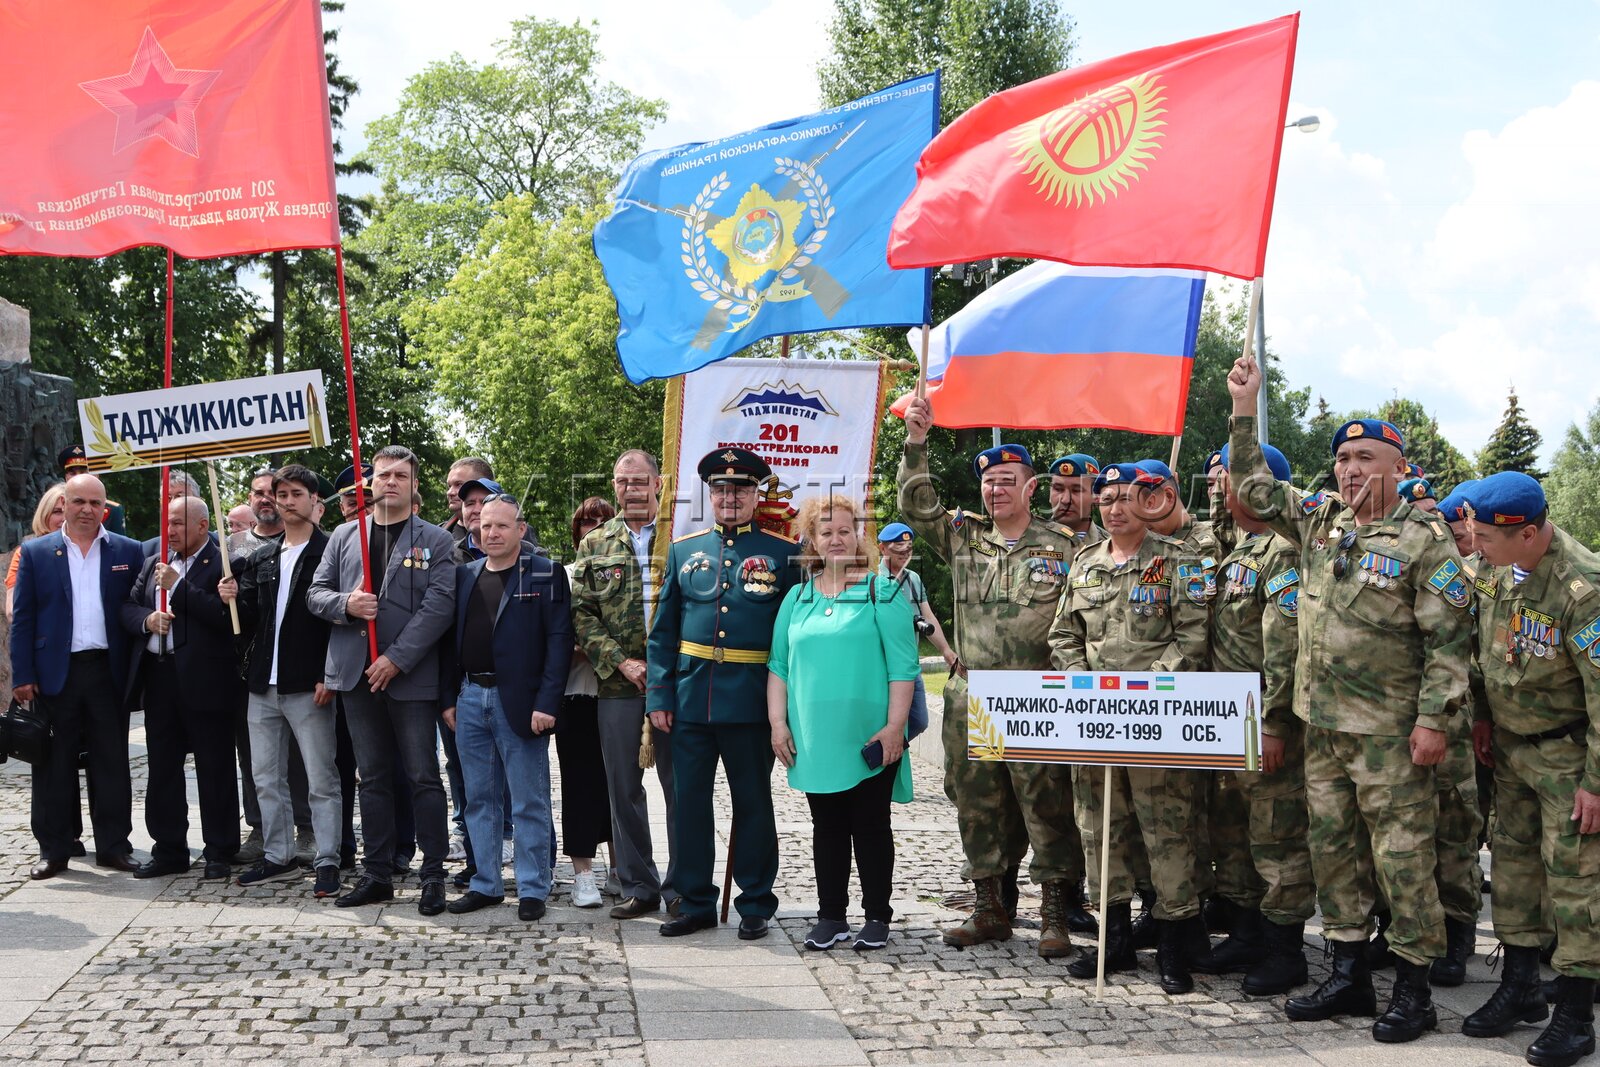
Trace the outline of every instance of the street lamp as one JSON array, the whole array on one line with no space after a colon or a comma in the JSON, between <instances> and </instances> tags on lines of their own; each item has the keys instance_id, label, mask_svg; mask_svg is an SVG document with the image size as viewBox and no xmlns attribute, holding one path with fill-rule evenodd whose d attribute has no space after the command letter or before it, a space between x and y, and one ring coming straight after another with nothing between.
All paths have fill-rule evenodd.
<instances>
[{"instance_id":1,"label":"street lamp","mask_svg":"<svg viewBox=\"0 0 1600 1067\"><path fill-rule=\"evenodd\" d=\"M1258 292L1257 301L1255 348L1263 386L1258 395L1258 436L1261 444L1267 444L1268 410L1267 366L1265 347L1264 296ZM1296 128L1307 134L1316 132L1320 127L1320 118L1314 114L1305 116L1286 125L1285 129Z\"/></svg>"}]
</instances>

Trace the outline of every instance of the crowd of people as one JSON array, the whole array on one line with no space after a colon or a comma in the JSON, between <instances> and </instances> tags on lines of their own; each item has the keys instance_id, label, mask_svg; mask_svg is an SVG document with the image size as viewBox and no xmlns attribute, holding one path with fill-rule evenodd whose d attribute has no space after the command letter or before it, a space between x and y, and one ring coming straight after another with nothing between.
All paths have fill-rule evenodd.
<instances>
[{"instance_id":1,"label":"crowd of people","mask_svg":"<svg viewBox=\"0 0 1600 1067\"><path fill-rule=\"evenodd\" d=\"M892 936L895 849L891 805L912 798L907 741L929 723L918 641L944 657L944 789L954 805L974 909L941 935L955 948L1012 937L1023 859L1040 891L1038 952L1078 979L1139 969L1138 949L1154 948L1159 987L1188 993L1195 973L1239 974L1245 994L1280 997L1309 984L1304 925L1320 907L1332 974L1283 1004L1293 1021L1370 1015L1375 1040L1404 1043L1438 1027L1430 986L1463 983L1482 906L1481 841L1491 841L1493 923L1505 960L1498 987L1463 1027L1480 1038L1550 1018L1527 1054L1531 1064L1569 1064L1594 1051L1593 1008L1600 971L1600 559L1550 522L1537 480L1495 472L1437 498L1391 423L1352 419L1331 440L1333 490L1296 490L1286 458L1255 435L1259 369L1243 359L1230 372L1231 437L1206 460L1210 519L1190 515L1178 475L1158 459L1108 464L1074 453L1038 469L1025 447L1001 444L973 458L982 511L946 508L928 470L929 401L910 400L896 521L872 536L862 500L829 494L804 501L791 539L756 521L768 464L743 448L719 448L699 462L714 523L658 545L659 465L640 449L615 460L612 502L591 497L572 516L566 566L553 563L483 459L461 459L448 472L446 523L422 520L416 456L393 444L330 487L302 465L261 472L220 538L192 484L171 484L167 551L108 532L104 485L84 470L46 494L9 578L15 696L48 712L56 743L33 773L34 878L52 878L83 852L78 767L87 767L95 862L145 878L190 870L184 756L194 754L204 876L251 885L315 874L311 892L348 908L389 901L416 857L421 913L467 912L506 901L506 863L522 920L543 916L557 859L548 742L559 746L563 845L574 867L573 904L600 907L596 847L609 841L618 920L667 911L659 933L674 938L716 925L714 780L721 764L732 800L731 870L741 939L764 938L778 905L778 843L770 782L776 761L809 803L819 911L805 947L880 949ZM1257 672L1262 692L1260 771L1217 773L1152 767L1098 768L968 759L968 670ZM132 857L128 708L144 708L150 860ZM950 567L954 629L948 642L910 561L916 547ZM666 863L651 838L643 775L653 767L667 800ZM1372 972L1393 966L1393 992L1381 1012ZM359 796L362 868L352 885L354 809ZM852 866L860 883L861 926L848 920ZM331 496L345 521L325 533L321 509ZM1035 491L1047 478L1050 517L1033 513Z\"/></svg>"}]
</instances>

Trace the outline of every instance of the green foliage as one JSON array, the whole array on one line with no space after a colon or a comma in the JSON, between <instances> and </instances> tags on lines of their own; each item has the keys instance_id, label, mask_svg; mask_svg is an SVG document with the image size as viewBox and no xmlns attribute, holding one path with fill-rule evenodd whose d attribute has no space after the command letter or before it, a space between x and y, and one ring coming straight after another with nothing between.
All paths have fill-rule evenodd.
<instances>
[{"instance_id":1,"label":"green foliage","mask_svg":"<svg viewBox=\"0 0 1600 1067\"><path fill-rule=\"evenodd\" d=\"M1600 403L1588 413L1582 425L1574 424L1568 428L1564 441L1555 455L1551 470L1544 483L1551 518L1556 524L1593 549L1600 550Z\"/></svg>"},{"instance_id":2,"label":"green foliage","mask_svg":"<svg viewBox=\"0 0 1600 1067\"><path fill-rule=\"evenodd\" d=\"M1507 408L1502 420L1478 456L1478 468L1486 474L1504 471L1518 471L1537 478L1542 476L1537 467L1537 452L1542 443L1542 435L1527 419L1514 388L1509 391Z\"/></svg>"},{"instance_id":3,"label":"green foliage","mask_svg":"<svg viewBox=\"0 0 1600 1067\"><path fill-rule=\"evenodd\" d=\"M1439 427L1437 417L1426 410L1420 402L1396 396L1385 402L1375 410L1356 410L1333 422L1332 430L1351 418L1378 418L1396 425L1405 438L1407 459L1421 467L1441 498L1456 486L1477 476L1471 461L1444 436Z\"/></svg>"}]
</instances>

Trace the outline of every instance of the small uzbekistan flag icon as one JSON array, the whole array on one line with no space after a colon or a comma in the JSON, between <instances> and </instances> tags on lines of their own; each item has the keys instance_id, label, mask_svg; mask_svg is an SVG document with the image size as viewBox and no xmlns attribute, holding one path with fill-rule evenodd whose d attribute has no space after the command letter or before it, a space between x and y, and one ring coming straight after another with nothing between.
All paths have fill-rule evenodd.
<instances>
[{"instance_id":1,"label":"small uzbekistan flag icon","mask_svg":"<svg viewBox=\"0 0 1600 1067\"><path fill-rule=\"evenodd\" d=\"M1159 691L1175 691L1175 678L1172 676L1161 676L1157 675L1155 681L1155 688Z\"/></svg>"},{"instance_id":2,"label":"small uzbekistan flag icon","mask_svg":"<svg viewBox=\"0 0 1600 1067\"><path fill-rule=\"evenodd\" d=\"M1100 688L1104 690L1119 690L1121 681L1120 676L1105 675L1100 677Z\"/></svg>"},{"instance_id":3,"label":"small uzbekistan flag icon","mask_svg":"<svg viewBox=\"0 0 1600 1067\"><path fill-rule=\"evenodd\" d=\"M1052 689L1063 690L1066 688L1065 681L1065 675L1041 675L1041 688L1049 690Z\"/></svg>"},{"instance_id":4,"label":"small uzbekistan flag icon","mask_svg":"<svg viewBox=\"0 0 1600 1067\"><path fill-rule=\"evenodd\" d=\"M1090 675L1075 675L1072 680L1072 688L1076 690L1090 690L1094 688L1094 678Z\"/></svg>"},{"instance_id":5,"label":"small uzbekistan flag icon","mask_svg":"<svg viewBox=\"0 0 1600 1067\"><path fill-rule=\"evenodd\" d=\"M1151 687L1148 680L1134 680L1130 679L1125 687L1129 690L1147 690Z\"/></svg>"}]
</instances>

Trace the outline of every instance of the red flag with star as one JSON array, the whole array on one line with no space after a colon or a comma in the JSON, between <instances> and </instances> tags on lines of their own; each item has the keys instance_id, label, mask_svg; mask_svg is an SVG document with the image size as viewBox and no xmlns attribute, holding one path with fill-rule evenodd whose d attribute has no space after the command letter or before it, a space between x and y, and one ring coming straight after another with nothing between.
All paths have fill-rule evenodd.
<instances>
[{"instance_id":1,"label":"red flag with star","mask_svg":"<svg viewBox=\"0 0 1600 1067\"><path fill-rule=\"evenodd\" d=\"M142 0L0 0L0 37L5 75L0 104L0 253L100 257L137 245L163 245L188 258L337 245L339 237L319 0Z\"/></svg>"},{"instance_id":2,"label":"red flag with star","mask_svg":"<svg viewBox=\"0 0 1600 1067\"><path fill-rule=\"evenodd\" d=\"M897 214L888 242L887 261L894 268L926 267L1003 256L1038 257L1086 266L1198 268L1250 279L1262 273L1298 26L1298 14L1254 26L1133 53L1060 72L988 97L962 115L932 141L918 160L918 183Z\"/></svg>"}]
</instances>

